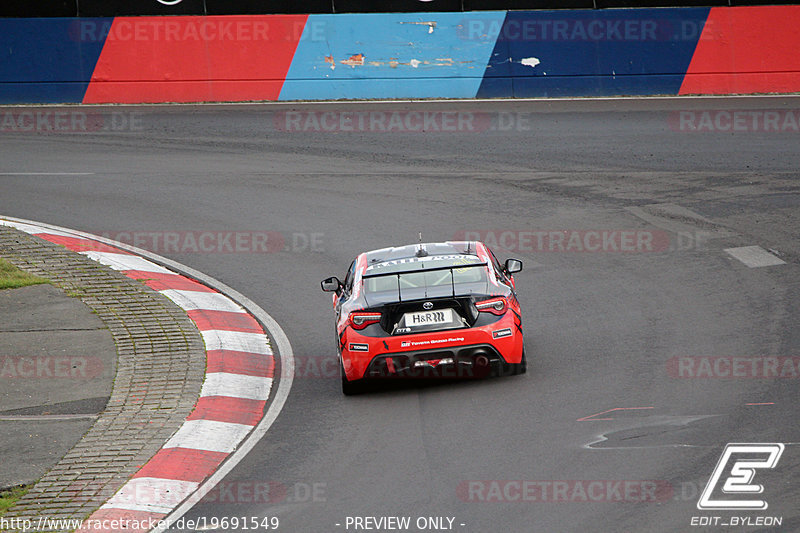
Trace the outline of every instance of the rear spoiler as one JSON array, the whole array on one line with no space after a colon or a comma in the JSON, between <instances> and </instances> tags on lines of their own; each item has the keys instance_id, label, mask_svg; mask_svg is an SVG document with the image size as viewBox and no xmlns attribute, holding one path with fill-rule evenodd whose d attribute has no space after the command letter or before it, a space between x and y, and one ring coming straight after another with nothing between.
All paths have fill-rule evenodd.
<instances>
[{"instance_id":1,"label":"rear spoiler","mask_svg":"<svg viewBox=\"0 0 800 533\"><path fill-rule=\"evenodd\" d=\"M376 273L372 274L362 274L362 279L368 279L382 277L396 276L397 280L398 298L397 302L403 302L402 293L400 286L400 276L410 274L416 274L440 271L450 271L451 287L451 297L455 297L456 295L453 271L465 268L481 267L485 267L489 264L487 262L460 265L401 271L399 272ZM365 295L366 298L366 290Z\"/></svg>"}]
</instances>

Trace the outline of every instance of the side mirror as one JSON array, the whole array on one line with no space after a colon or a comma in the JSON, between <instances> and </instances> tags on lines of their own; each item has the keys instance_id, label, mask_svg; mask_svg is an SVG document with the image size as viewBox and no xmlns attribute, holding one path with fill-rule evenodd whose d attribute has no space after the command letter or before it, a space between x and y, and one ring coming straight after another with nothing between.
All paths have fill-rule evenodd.
<instances>
[{"instance_id":1,"label":"side mirror","mask_svg":"<svg viewBox=\"0 0 800 533\"><path fill-rule=\"evenodd\" d=\"M521 261L517 259L510 258L506 260L504 267L507 273L512 274L516 273L521 271L523 265Z\"/></svg>"},{"instance_id":2,"label":"side mirror","mask_svg":"<svg viewBox=\"0 0 800 533\"><path fill-rule=\"evenodd\" d=\"M340 280L336 277L331 277L326 279L321 282L321 287L324 292L338 292L342 288L342 284Z\"/></svg>"}]
</instances>

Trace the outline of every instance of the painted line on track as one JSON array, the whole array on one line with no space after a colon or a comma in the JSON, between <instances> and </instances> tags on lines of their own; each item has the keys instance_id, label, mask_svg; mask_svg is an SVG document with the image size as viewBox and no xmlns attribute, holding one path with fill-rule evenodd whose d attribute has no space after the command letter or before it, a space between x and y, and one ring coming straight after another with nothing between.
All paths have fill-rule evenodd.
<instances>
[{"instance_id":1,"label":"painted line on track","mask_svg":"<svg viewBox=\"0 0 800 533\"><path fill-rule=\"evenodd\" d=\"M724 251L750 268L756 268L781 265L786 263L782 260L758 245L724 249Z\"/></svg>"},{"instance_id":2,"label":"painted line on track","mask_svg":"<svg viewBox=\"0 0 800 533\"><path fill-rule=\"evenodd\" d=\"M94 175L94 172L0 172L0 176L83 176Z\"/></svg>"},{"instance_id":3,"label":"painted line on track","mask_svg":"<svg viewBox=\"0 0 800 533\"><path fill-rule=\"evenodd\" d=\"M148 251L87 233L42 223L4 216L0 222L66 247L145 283L172 300L194 321L206 343L208 370L195 409L183 424L141 470L89 518L98 520L135 519L146 523L150 518L159 525L150 531L164 531L210 491L243 459L273 424L286 402L294 376L294 361L291 346L284 332L273 318L250 300L226 285L191 268ZM275 358L270 341L275 343L282 372L270 404L268 402L274 381ZM268 337L256 320L265 326Z\"/></svg>"},{"instance_id":4,"label":"painted line on track","mask_svg":"<svg viewBox=\"0 0 800 533\"><path fill-rule=\"evenodd\" d=\"M610 417L606 418L594 418L614 411L627 410L633 410L654 409L654 407L617 407L600 412L577 419L576 421L580 422L587 421L593 421L614 420Z\"/></svg>"}]
</instances>

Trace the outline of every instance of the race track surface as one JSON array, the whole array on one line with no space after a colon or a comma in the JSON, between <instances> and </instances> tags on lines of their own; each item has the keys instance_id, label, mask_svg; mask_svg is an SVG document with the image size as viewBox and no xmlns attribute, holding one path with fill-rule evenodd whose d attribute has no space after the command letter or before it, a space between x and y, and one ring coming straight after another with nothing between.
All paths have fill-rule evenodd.
<instances>
[{"instance_id":1,"label":"race track surface","mask_svg":"<svg viewBox=\"0 0 800 533\"><path fill-rule=\"evenodd\" d=\"M264 439L226 478L222 488L192 509L185 517L279 517L281 532L356 531L352 517L408 516L414 532L419 517L450 517L454 531L689 531L692 517L781 517L780 531L800 530L800 428L797 421L800 343L800 217L800 134L791 126L800 98L727 99L252 105L68 108L33 108L34 113L92 114L88 122L107 126L95 132L0 132L0 214L42 221L99 234L148 248L218 278L267 310L287 332L297 359L297 374L286 406ZM526 266L515 278L524 315L528 372L524 376L390 389L357 397L342 396L337 372L330 297L318 289L321 278L343 275L353 257L364 250L416 242L420 231L426 241L453 239L473 232L490 241L500 258L518 257ZM767 511L699 511L695 505L727 442L786 444L776 468L757 470ZM278 251L260 253L243 243L233 249L195 251L186 237L207 233L279 232ZM758 245L784 264L752 268L723 250ZM384 131L393 119L414 130L417 118L417 112L442 131ZM179 235L178 248L133 239L133 234ZM780 358L777 374L759 373L765 356ZM357 111L376 123L337 132L358 119ZM777 130L763 123L765 111L777 113ZM0 108L18 120L25 108ZM631 242L620 240L622 231L636 232ZM733 531L770 530L753 525Z\"/></svg>"}]
</instances>

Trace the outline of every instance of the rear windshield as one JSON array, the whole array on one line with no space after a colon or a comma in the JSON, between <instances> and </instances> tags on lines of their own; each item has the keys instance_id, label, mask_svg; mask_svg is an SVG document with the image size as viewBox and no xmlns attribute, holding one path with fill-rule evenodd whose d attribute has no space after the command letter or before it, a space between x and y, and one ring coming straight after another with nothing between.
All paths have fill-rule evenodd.
<instances>
[{"instance_id":1,"label":"rear windshield","mask_svg":"<svg viewBox=\"0 0 800 533\"><path fill-rule=\"evenodd\" d=\"M413 261L400 260L391 262L396 264L384 264L374 265L365 272L364 285L365 294L371 296L370 300L391 301L404 301L427 298L466 295L474 293L485 293L488 284L487 267L475 256L434 256L425 258L417 258ZM373 274L391 274L386 276L368 277ZM397 272L405 273L390 275ZM432 271L426 269L437 268Z\"/></svg>"}]
</instances>

